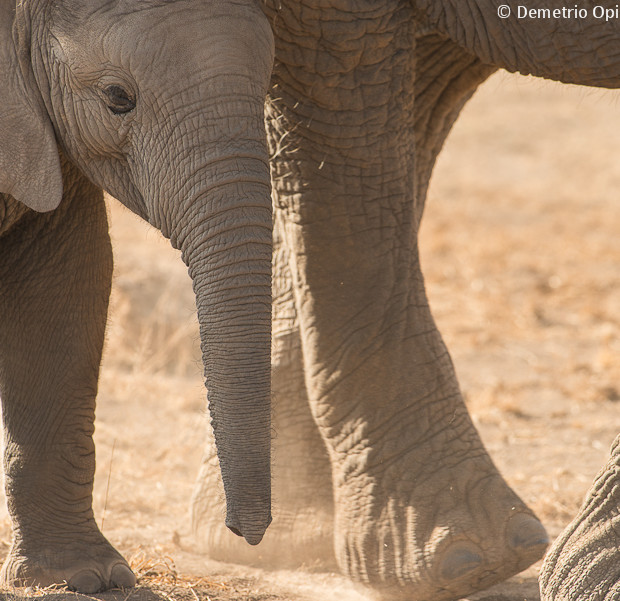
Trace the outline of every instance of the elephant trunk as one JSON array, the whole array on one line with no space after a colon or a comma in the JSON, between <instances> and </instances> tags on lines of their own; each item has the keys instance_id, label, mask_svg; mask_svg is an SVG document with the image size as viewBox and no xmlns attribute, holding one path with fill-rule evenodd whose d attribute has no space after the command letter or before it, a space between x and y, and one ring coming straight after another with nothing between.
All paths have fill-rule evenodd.
<instances>
[{"instance_id":1,"label":"elephant trunk","mask_svg":"<svg viewBox=\"0 0 620 601\"><path fill-rule=\"evenodd\" d=\"M190 203L181 222L189 217L190 229L183 227L184 236L172 233L171 242L182 250L183 259L188 266L196 297L209 406L227 503L226 526L251 544L258 544L271 521L270 460L271 425L270 394L272 215L268 164L266 159L231 159L236 176L219 177L214 189ZM217 161L218 174L232 172Z\"/></svg>"},{"instance_id":2,"label":"elephant trunk","mask_svg":"<svg viewBox=\"0 0 620 601\"><path fill-rule=\"evenodd\" d=\"M227 504L226 526L252 544L258 544L271 521L271 488L270 469L271 415L270 402L272 213L270 172L264 123L264 103L270 80L274 51L271 27L255 2L214 3L212 17L207 24L198 23L194 35L204 37L205 44L190 42L177 69L184 79L171 71L169 86L161 90L158 106L174 107L166 120L159 119L143 144L154 141L162 146L142 157L135 156L138 190L145 191L147 219L179 248L188 267L196 297L208 399Z\"/></svg>"},{"instance_id":3,"label":"elephant trunk","mask_svg":"<svg viewBox=\"0 0 620 601\"><path fill-rule=\"evenodd\" d=\"M152 138L162 142L161 152L154 155L156 163L143 166L140 189L148 189L148 197L154 200L148 207L149 221L161 230L181 252L192 279L196 298L209 406L227 504L226 526L249 543L258 545L271 521L271 406L271 291L272 223L271 182L264 119L264 103L271 76L274 48L271 27L257 4L246 1L214 3L212 18L206 26L199 24L196 35L207 36L204 46L192 41L185 58L190 67L180 87L173 72L169 90L163 90L160 104L176 107Z\"/></svg>"}]
</instances>

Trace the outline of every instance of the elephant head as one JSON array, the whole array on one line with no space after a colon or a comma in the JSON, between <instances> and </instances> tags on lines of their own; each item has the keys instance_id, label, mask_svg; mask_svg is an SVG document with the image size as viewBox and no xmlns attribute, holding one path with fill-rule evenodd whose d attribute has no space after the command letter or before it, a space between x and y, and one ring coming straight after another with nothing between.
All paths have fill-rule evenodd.
<instances>
[{"instance_id":1,"label":"elephant head","mask_svg":"<svg viewBox=\"0 0 620 601\"><path fill-rule=\"evenodd\" d=\"M63 199L60 151L90 179L158 229L180 250L190 272L196 296L209 401L227 499L227 526L252 544L258 543L270 522L270 350L272 222L269 169L263 118L264 102L273 63L272 31L256 0L198 2L175 0L0 0L0 190L36 211L53 211Z\"/></svg>"}]
</instances>

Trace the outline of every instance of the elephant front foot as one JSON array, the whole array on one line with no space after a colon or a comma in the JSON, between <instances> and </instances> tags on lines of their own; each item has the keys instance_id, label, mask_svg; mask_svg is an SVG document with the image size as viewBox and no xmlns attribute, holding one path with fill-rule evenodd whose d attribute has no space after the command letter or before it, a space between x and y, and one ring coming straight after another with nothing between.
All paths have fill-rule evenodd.
<instances>
[{"instance_id":1,"label":"elephant front foot","mask_svg":"<svg viewBox=\"0 0 620 601\"><path fill-rule=\"evenodd\" d=\"M542 557L548 545L548 537L541 523L502 479L481 446L474 452L463 449L448 459L445 454L431 455L419 449L408 461L385 463L381 473L360 474L337 487L336 552L341 569L352 578L380 591L384 599L406 599L410 601L437 601L457 599L500 582L525 569Z\"/></svg>"},{"instance_id":2,"label":"elephant front foot","mask_svg":"<svg viewBox=\"0 0 620 601\"><path fill-rule=\"evenodd\" d=\"M540 578L541 597L542 601L617 601L620 597L620 435L613 443L610 460L598 475L577 516L556 541L545 558Z\"/></svg>"},{"instance_id":3,"label":"elephant front foot","mask_svg":"<svg viewBox=\"0 0 620 601\"><path fill-rule=\"evenodd\" d=\"M53 585L66 585L72 590L82 593L89 594L113 588L129 588L135 586L136 578L124 559L98 531L97 536L79 541L73 540L65 540L52 545L42 537L27 549L18 543L14 543L3 565L0 579L3 586L34 586L45 587Z\"/></svg>"}]
</instances>

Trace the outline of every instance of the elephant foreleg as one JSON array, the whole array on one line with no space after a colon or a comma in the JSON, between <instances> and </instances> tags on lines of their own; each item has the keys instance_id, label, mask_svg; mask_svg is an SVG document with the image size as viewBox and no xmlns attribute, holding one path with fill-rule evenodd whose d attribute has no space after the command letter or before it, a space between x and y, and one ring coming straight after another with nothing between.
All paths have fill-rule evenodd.
<instances>
[{"instance_id":1,"label":"elephant foreleg","mask_svg":"<svg viewBox=\"0 0 620 601\"><path fill-rule=\"evenodd\" d=\"M2 571L4 584L45 585L66 583L81 592L93 592L110 587L134 585L136 579L124 560L102 535L95 522L92 509L92 493L95 459L93 439L95 401L112 271L112 257L102 193L76 173L65 176L65 195L59 209L49 214L28 213L0 239L0 383L5 443L4 468L9 512L13 523L13 542Z\"/></svg>"},{"instance_id":2,"label":"elephant foreleg","mask_svg":"<svg viewBox=\"0 0 620 601\"><path fill-rule=\"evenodd\" d=\"M290 261L301 334L308 393L313 414L328 449L334 482L336 557L343 572L396 598L423 600L455 599L512 575L540 558L548 542L543 527L501 477L487 453L465 407L451 361L429 309L420 267L416 237L425 187L417 178L418 169L427 176L442 139L431 141L436 146L417 150L423 136L415 107L415 25L408 5L360 4L355 15L333 3L319 3L310 14L287 4L279 11L277 23L286 31L280 35L269 131L272 139L284 141L274 161L276 199ZM453 120L472 88L436 94L439 102L454 103L447 107L437 106L437 115ZM288 36L288 31L304 31L308 39ZM428 77L429 86L443 85L438 79ZM430 123L428 132L443 125ZM460 80L448 73L445 80Z\"/></svg>"}]
</instances>

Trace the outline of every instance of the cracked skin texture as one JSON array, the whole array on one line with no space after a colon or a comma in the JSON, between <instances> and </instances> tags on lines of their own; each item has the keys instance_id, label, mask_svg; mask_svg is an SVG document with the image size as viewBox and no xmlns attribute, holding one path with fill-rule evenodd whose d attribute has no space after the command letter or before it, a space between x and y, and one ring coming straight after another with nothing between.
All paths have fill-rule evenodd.
<instances>
[{"instance_id":1,"label":"cracked skin texture","mask_svg":"<svg viewBox=\"0 0 620 601\"><path fill-rule=\"evenodd\" d=\"M275 463L290 489L334 491L334 509L327 494L316 501L317 514L333 513L334 556L343 573L378 590L388 599L455 599L509 577L543 556L548 540L542 526L504 482L485 451L463 405L450 360L429 311L418 261L416 238L433 164L455 119L478 85L498 67L586 85L618 86L620 72L616 48L597 63L567 22L553 36L552 24L522 26L514 20L498 25L495 6L490 3L417 1L412 3L329 2L282 2L266 6L276 34L276 61L267 111L276 212L277 249L275 254L274 373L287 373L274 379L277 424L304 432L317 426L323 442L303 462L317 467L291 479L289 465ZM266 562L277 561L291 515L303 516L311 499L284 492L278 497L287 517L266 535L263 556ZM231 560L243 551L217 534L217 526L206 511L205 541L211 556ZM307 561L319 561L317 542L300 528L301 549L308 542ZM595 46L601 35L617 35L612 23L604 32L591 21L584 28ZM275 456L295 456L295 442L287 439L276 442ZM218 505L215 497L199 485L195 501L203 505ZM327 523L323 557L330 556L331 542ZM310 419L294 401L310 405ZM304 367L288 373L285 368L292 362Z\"/></svg>"},{"instance_id":2,"label":"cracked skin texture","mask_svg":"<svg viewBox=\"0 0 620 601\"><path fill-rule=\"evenodd\" d=\"M620 435L612 445L609 460L597 476L578 514L553 544L545 559L540 577L541 599L545 601L564 601L583 600L612 601L620 598L620 565L618 561L618 535L620 528Z\"/></svg>"},{"instance_id":3,"label":"cracked skin texture","mask_svg":"<svg viewBox=\"0 0 620 601\"><path fill-rule=\"evenodd\" d=\"M615 86L618 80L617 48L594 61L586 46L597 44L592 22L579 31L579 53L569 24L550 32L546 24L523 31L514 20L497 28L493 3L418 2L284 2L264 7L275 38L275 61L266 110L276 227L274 332L275 396L285 399L275 411L289 458L304 457L309 465L300 473L285 462L277 479L319 493L300 500L283 489L281 500L293 525L309 514L319 515L319 534L300 543L309 558L333 548L333 558L344 573L394 599L453 599L506 578L541 558L548 541L540 522L506 484L486 452L466 410L450 358L430 312L419 263L417 236L432 165L452 124L475 89L497 66L581 84ZM80 344L91 352L75 379L76 410L58 431L39 435L45 440L61 439L52 454L51 475L65 460L73 469L68 504L80 507L71 552L63 548L64 533L53 530L42 558L32 548L33 533L42 530L25 499L36 445L22 435L27 424L14 403L6 413L9 506L15 523L15 542L3 574L7 581L75 578L73 587L89 591L131 581L128 570L96 529L89 501L94 459L91 442L94 401L111 267L100 196L79 173L72 176L95 214L83 218L93 228L83 236L92 244L92 263L98 266L99 302L92 324L98 335ZM213 421L227 498L228 528L257 543L269 522L267 444L252 404L234 418L220 417L227 405L212 400ZM87 142L75 144L64 120L54 115L56 130L83 171L157 226L183 250L193 276L204 272L187 257L201 238L187 233L175 219L198 219L195 207L141 206L142 198L129 187L145 183L123 164L128 181L118 182L106 162L128 153L117 137L123 132L84 117L85 99L75 109L67 103L69 118L87 124ZM213 516L223 514L213 482L219 462L208 450L196 500ZM256 112L256 84L249 118L234 112L225 124L235 123L254 144L238 153L253 156L262 134ZM30 398L13 356L3 355L3 398ZM243 558L220 523L211 525L207 546L212 556ZM29 215L30 226L68 238L74 230L62 211L50 219ZM241 356L265 357L265 327L260 336L245 338ZM275 525L264 543L268 556L291 532ZM55 494L46 510L58 524L65 523L61 495ZM266 376L255 376L253 363L236 369L264 391ZM84 548L94 548L90 570L80 570L75 556ZM264 219L259 239L262 289L266 289ZM75 311L98 304L79 285ZM236 451L222 452L223 432L237 432ZM248 321L265 322L263 293ZM208 331L206 301L198 303L203 333ZM256 71L230 61L225 67L240 67L246 82ZM234 339L218 328L206 341ZM617 33L611 23L597 29L598 37ZM214 398L221 373L215 369L209 390ZM4 294L4 306L17 311L12 295ZM43 208L29 195L21 199L35 210ZM17 354L25 365L29 345L21 345ZM58 571L47 570L48 557L57 557ZM54 105L54 91L43 91L48 107ZM177 180L167 191L193 188ZM73 257L86 276L94 271ZM256 434L262 453L248 441ZM212 356L205 341L205 366ZM285 370L285 352L294 369ZM196 275L197 294L205 287ZM76 323L61 326L76 332ZM29 315L31 329L40 325Z\"/></svg>"}]
</instances>

